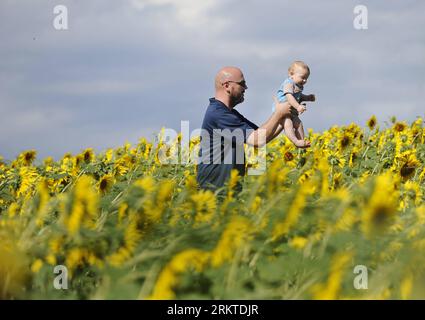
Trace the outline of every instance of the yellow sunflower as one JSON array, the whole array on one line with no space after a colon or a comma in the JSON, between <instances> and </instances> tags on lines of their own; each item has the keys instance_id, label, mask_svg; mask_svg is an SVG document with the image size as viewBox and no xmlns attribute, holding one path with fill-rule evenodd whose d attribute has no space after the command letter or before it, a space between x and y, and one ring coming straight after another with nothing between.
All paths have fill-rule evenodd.
<instances>
[{"instance_id":1,"label":"yellow sunflower","mask_svg":"<svg viewBox=\"0 0 425 320\"><path fill-rule=\"evenodd\" d=\"M382 233L392 222L396 214L398 206L398 193L395 189L394 185L394 181L390 173L386 173L376 177L374 189L371 196L368 201L363 213L362 220L362 229L367 236L371 236L375 234Z\"/></svg>"},{"instance_id":2,"label":"yellow sunflower","mask_svg":"<svg viewBox=\"0 0 425 320\"><path fill-rule=\"evenodd\" d=\"M367 125L370 130L372 130L376 127L377 121L377 119L375 115L371 115L373 116L367 121Z\"/></svg>"},{"instance_id":3,"label":"yellow sunflower","mask_svg":"<svg viewBox=\"0 0 425 320\"><path fill-rule=\"evenodd\" d=\"M105 174L107 175L102 176L99 181L97 185L98 190L100 193L104 194L110 190L113 185L115 181L114 177L110 174Z\"/></svg>"},{"instance_id":4,"label":"yellow sunflower","mask_svg":"<svg viewBox=\"0 0 425 320\"><path fill-rule=\"evenodd\" d=\"M405 131L407 127L407 124L404 122L396 122L393 126L393 130L397 133L399 133Z\"/></svg>"},{"instance_id":5,"label":"yellow sunflower","mask_svg":"<svg viewBox=\"0 0 425 320\"><path fill-rule=\"evenodd\" d=\"M20 155L19 154L18 160L20 164L25 166L29 166L32 164L36 157L37 152L34 150L30 150L22 152Z\"/></svg>"}]
</instances>

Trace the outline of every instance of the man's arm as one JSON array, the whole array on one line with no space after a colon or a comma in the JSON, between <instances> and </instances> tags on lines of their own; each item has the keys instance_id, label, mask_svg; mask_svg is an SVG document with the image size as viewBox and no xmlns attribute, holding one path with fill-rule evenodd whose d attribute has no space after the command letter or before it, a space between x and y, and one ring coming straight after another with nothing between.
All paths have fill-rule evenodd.
<instances>
[{"instance_id":1,"label":"man's arm","mask_svg":"<svg viewBox=\"0 0 425 320\"><path fill-rule=\"evenodd\" d=\"M278 126L272 136L270 140L273 140L275 138L283 131L284 127L282 123L282 122L283 121L279 122Z\"/></svg>"},{"instance_id":2,"label":"man's arm","mask_svg":"<svg viewBox=\"0 0 425 320\"><path fill-rule=\"evenodd\" d=\"M255 147L260 147L267 143L277 136L282 130L280 123L283 118L290 115L290 105L283 103L278 103L275 99L275 104L276 106L275 111L267 121L256 130L251 133L247 139L246 143Z\"/></svg>"}]
</instances>

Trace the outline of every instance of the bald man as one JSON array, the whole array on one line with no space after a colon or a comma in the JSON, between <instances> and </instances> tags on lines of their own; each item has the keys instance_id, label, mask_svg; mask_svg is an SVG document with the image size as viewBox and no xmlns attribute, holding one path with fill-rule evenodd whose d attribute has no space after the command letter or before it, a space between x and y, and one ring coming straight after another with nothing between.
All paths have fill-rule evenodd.
<instances>
[{"instance_id":1,"label":"bald man","mask_svg":"<svg viewBox=\"0 0 425 320\"><path fill-rule=\"evenodd\" d=\"M217 74L215 78L215 97L211 98L205 114L202 126L200 154L197 173L197 179L199 186L203 189L215 190L223 186L230 176L231 169L237 169L240 176L245 176L245 160L244 143L257 147L262 146L278 136L283 128L281 122L285 116L290 116L290 109L287 105L279 103L275 100L276 106L275 111L263 125L259 127L244 117L233 108L244 101L244 93L248 88L242 71L236 67L224 67ZM236 186L240 192L241 185Z\"/></svg>"}]
</instances>

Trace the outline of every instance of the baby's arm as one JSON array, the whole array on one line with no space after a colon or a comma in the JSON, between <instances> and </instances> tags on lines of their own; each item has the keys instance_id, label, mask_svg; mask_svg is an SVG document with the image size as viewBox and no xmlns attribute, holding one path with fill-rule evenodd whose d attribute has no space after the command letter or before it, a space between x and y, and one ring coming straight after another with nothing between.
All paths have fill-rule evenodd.
<instances>
[{"instance_id":1,"label":"baby's arm","mask_svg":"<svg viewBox=\"0 0 425 320\"><path fill-rule=\"evenodd\" d=\"M311 94L307 95L301 94L301 101L310 102L314 102L316 99L314 94Z\"/></svg>"},{"instance_id":2,"label":"baby's arm","mask_svg":"<svg viewBox=\"0 0 425 320\"><path fill-rule=\"evenodd\" d=\"M310 142L304 140L304 133L302 128L302 124L300 123L296 131L294 131L294 125L293 120L289 117L285 117L283 120L283 125L285 133L288 138L296 147L301 148L305 148L310 146ZM300 127L301 129L301 134L300 131Z\"/></svg>"},{"instance_id":3,"label":"baby's arm","mask_svg":"<svg viewBox=\"0 0 425 320\"><path fill-rule=\"evenodd\" d=\"M288 103L297 110L299 114L304 113L302 112L306 111L306 106L299 103L298 102L295 98L291 93L287 93L286 96Z\"/></svg>"}]
</instances>

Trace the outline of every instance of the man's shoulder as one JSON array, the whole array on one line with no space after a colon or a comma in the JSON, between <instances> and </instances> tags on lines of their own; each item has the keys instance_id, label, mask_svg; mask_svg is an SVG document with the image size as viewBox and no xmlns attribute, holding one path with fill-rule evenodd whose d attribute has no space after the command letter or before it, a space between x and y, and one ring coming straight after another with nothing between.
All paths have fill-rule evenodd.
<instances>
[{"instance_id":1,"label":"man's shoulder","mask_svg":"<svg viewBox=\"0 0 425 320\"><path fill-rule=\"evenodd\" d=\"M225 111L229 109L220 101L214 98L210 98L209 100L209 104L207 110L207 111L209 110L213 111L216 110Z\"/></svg>"},{"instance_id":2,"label":"man's shoulder","mask_svg":"<svg viewBox=\"0 0 425 320\"><path fill-rule=\"evenodd\" d=\"M217 124L223 116L224 111L216 101L215 102L213 98L211 98L209 104L206 109L203 122L203 126L201 126L205 129L209 129L213 128L217 126Z\"/></svg>"},{"instance_id":3,"label":"man's shoulder","mask_svg":"<svg viewBox=\"0 0 425 320\"><path fill-rule=\"evenodd\" d=\"M212 98L208 107L205 114L203 125L204 128L213 127L232 127L232 128L240 126L248 125L254 129L258 128L257 126L248 120L240 113L234 109L231 110L228 108L221 102Z\"/></svg>"},{"instance_id":4,"label":"man's shoulder","mask_svg":"<svg viewBox=\"0 0 425 320\"><path fill-rule=\"evenodd\" d=\"M207 108L206 111L205 116L212 119L219 118L224 115L229 114L231 113L229 109L216 100L212 100L212 102L210 98L210 103Z\"/></svg>"}]
</instances>

